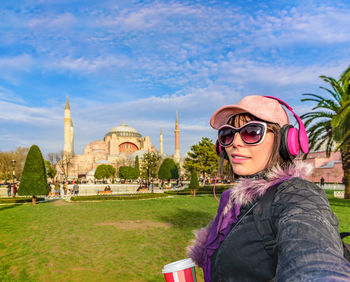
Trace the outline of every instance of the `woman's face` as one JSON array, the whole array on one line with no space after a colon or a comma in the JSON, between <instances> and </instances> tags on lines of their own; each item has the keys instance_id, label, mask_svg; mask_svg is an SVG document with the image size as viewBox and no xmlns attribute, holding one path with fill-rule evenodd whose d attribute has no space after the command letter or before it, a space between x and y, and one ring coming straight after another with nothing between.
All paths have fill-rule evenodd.
<instances>
[{"instance_id":1,"label":"woman's face","mask_svg":"<svg viewBox=\"0 0 350 282\"><path fill-rule=\"evenodd\" d=\"M274 135L271 131L267 131L263 141L257 145L248 145L243 142L239 134L236 132L232 145L228 147L224 147L228 156L233 169L234 173L243 176L252 175L261 171L267 166L270 155L271 157L274 140ZM242 126L243 124L239 125Z\"/></svg>"}]
</instances>

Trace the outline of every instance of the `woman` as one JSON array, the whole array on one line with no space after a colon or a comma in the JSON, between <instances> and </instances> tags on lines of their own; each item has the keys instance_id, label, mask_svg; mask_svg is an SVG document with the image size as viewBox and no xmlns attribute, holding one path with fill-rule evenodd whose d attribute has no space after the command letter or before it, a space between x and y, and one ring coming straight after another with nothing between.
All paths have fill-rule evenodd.
<instances>
[{"instance_id":1,"label":"woman","mask_svg":"<svg viewBox=\"0 0 350 282\"><path fill-rule=\"evenodd\" d=\"M210 123L213 128L218 130L218 139L216 148L221 160L225 159L230 162L233 174L240 179L236 185L222 194L216 217L207 227L198 231L193 245L188 248L188 254L204 271L205 281L269 281L273 279L277 281L350 281L350 265L343 256L343 247L338 232L338 222L336 216L331 212L326 195L318 186L303 179L310 171L310 167L303 163L294 163L293 159L302 151L307 154L309 148L306 132L302 122L289 106L279 99L268 96L247 96L236 105L227 105L217 110L211 118ZM272 228L277 237L272 253L266 249L262 238L257 229L253 212L259 201L271 187L277 187L271 206ZM299 128L290 125L288 114L281 105L287 106L298 122Z\"/></svg>"}]
</instances>

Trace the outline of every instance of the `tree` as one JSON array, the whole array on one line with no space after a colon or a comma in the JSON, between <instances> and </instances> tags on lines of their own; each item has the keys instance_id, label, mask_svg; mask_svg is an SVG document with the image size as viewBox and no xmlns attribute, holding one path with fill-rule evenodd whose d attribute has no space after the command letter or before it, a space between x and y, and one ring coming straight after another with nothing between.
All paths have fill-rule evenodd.
<instances>
[{"instance_id":1,"label":"tree","mask_svg":"<svg viewBox=\"0 0 350 282\"><path fill-rule=\"evenodd\" d=\"M197 174L195 170L192 170L191 175L191 177L189 187L192 193L193 197L196 197L196 191L197 191L199 187L199 183Z\"/></svg>"},{"instance_id":2,"label":"tree","mask_svg":"<svg viewBox=\"0 0 350 282\"><path fill-rule=\"evenodd\" d=\"M44 160L42 156L41 152L38 146L32 145L27 155L20 184L18 191L18 194L21 195L33 196L33 204L35 204L35 196L40 195L47 195L49 192L49 186L48 188L46 173Z\"/></svg>"},{"instance_id":3,"label":"tree","mask_svg":"<svg viewBox=\"0 0 350 282\"><path fill-rule=\"evenodd\" d=\"M21 147L17 147L15 151L5 152L0 152L0 179L9 180L12 178L13 169L12 160L16 160L15 167L15 176L18 180L20 178L22 173L26 157L29 150L29 148Z\"/></svg>"},{"instance_id":4,"label":"tree","mask_svg":"<svg viewBox=\"0 0 350 282\"><path fill-rule=\"evenodd\" d=\"M101 165L99 165L96 169L94 176L97 179L103 179L114 178L116 173L116 169L111 165L107 165L103 164Z\"/></svg>"},{"instance_id":5,"label":"tree","mask_svg":"<svg viewBox=\"0 0 350 282\"><path fill-rule=\"evenodd\" d=\"M188 151L188 156L185 160L183 167L189 172L194 170L202 174L204 179L207 175L213 176L217 170L218 164L218 157L215 151L215 146L210 138L203 137L199 143L191 146L189 153Z\"/></svg>"},{"instance_id":6,"label":"tree","mask_svg":"<svg viewBox=\"0 0 350 282\"><path fill-rule=\"evenodd\" d=\"M128 166L121 166L119 169L119 174L118 172L119 178L124 179L137 179L139 175L139 173L136 168Z\"/></svg>"},{"instance_id":7,"label":"tree","mask_svg":"<svg viewBox=\"0 0 350 282\"><path fill-rule=\"evenodd\" d=\"M47 178L49 178L53 180L57 173L57 170L53 168L50 162L51 161L45 160L44 159L45 165L45 166Z\"/></svg>"},{"instance_id":8,"label":"tree","mask_svg":"<svg viewBox=\"0 0 350 282\"><path fill-rule=\"evenodd\" d=\"M162 163L159 169L158 174L158 178L163 180L178 179L179 177L178 168L176 164L173 159L167 158L162 162Z\"/></svg>"},{"instance_id":9,"label":"tree","mask_svg":"<svg viewBox=\"0 0 350 282\"><path fill-rule=\"evenodd\" d=\"M350 132L349 128L350 120L350 90L349 86L350 78L350 67L348 67L338 80L324 75L320 76L326 83L330 84L330 89L321 86L320 88L326 91L327 96L308 93L302 94L308 97L301 100L302 101L310 101L316 103L312 111L301 116L305 123L309 135L310 149L319 150L322 145L326 144L326 154L328 158L333 149L335 151L340 150L344 174L345 186L345 198L350 200Z\"/></svg>"},{"instance_id":10,"label":"tree","mask_svg":"<svg viewBox=\"0 0 350 282\"><path fill-rule=\"evenodd\" d=\"M135 162L134 167L138 172L140 171L139 158L137 155L135 158Z\"/></svg>"},{"instance_id":11,"label":"tree","mask_svg":"<svg viewBox=\"0 0 350 282\"><path fill-rule=\"evenodd\" d=\"M56 163L56 168L57 168L63 173L65 181L67 181L69 173L69 170L72 164L72 156L67 154L64 154L64 152L62 149L60 152L56 153L50 153L47 155L49 160L52 164Z\"/></svg>"},{"instance_id":12,"label":"tree","mask_svg":"<svg viewBox=\"0 0 350 282\"><path fill-rule=\"evenodd\" d=\"M140 173L141 177L146 179L155 178L157 177L157 175L159 164L161 157L158 152L152 152L148 151L150 152L145 153L142 158L141 161Z\"/></svg>"}]
</instances>

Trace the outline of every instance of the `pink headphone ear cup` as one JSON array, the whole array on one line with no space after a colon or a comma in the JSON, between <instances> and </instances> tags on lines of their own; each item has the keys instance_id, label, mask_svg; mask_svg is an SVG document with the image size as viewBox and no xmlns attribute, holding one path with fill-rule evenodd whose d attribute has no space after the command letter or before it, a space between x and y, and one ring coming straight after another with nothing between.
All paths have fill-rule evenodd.
<instances>
[{"instance_id":1,"label":"pink headphone ear cup","mask_svg":"<svg viewBox=\"0 0 350 282\"><path fill-rule=\"evenodd\" d=\"M300 148L299 141L298 130L295 128L293 127L288 130L287 140L287 144L289 153L293 156L297 156L300 152Z\"/></svg>"},{"instance_id":2,"label":"pink headphone ear cup","mask_svg":"<svg viewBox=\"0 0 350 282\"><path fill-rule=\"evenodd\" d=\"M293 126L289 124L285 124L281 129L281 140L279 152L281 157L285 160L290 161L294 159L296 157L291 154L289 147L290 142L289 141L289 132L292 128L293 130Z\"/></svg>"}]
</instances>

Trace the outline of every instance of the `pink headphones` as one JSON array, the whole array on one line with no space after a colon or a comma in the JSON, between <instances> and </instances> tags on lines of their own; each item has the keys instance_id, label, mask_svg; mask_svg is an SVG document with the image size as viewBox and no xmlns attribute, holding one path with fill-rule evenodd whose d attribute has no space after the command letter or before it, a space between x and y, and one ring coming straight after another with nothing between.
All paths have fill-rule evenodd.
<instances>
[{"instance_id":1,"label":"pink headphones","mask_svg":"<svg viewBox=\"0 0 350 282\"><path fill-rule=\"evenodd\" d=\"M280 153L281 157L285 160L292 160L300 153L300 149L304 153L309 153L309 144L307 134L303 123L300 117L294 113L293 109L287 104L281 100L275 97L271 96L262 96L264 97L274 99L291 111L298 123L298 129L289 124L284 125L281 130L281 136ZM217 139L215 146L216 153L220 156L220 155L224 158L228 160L229 159L224 148L219 144Z\"/></svg>"}]
</instances>

